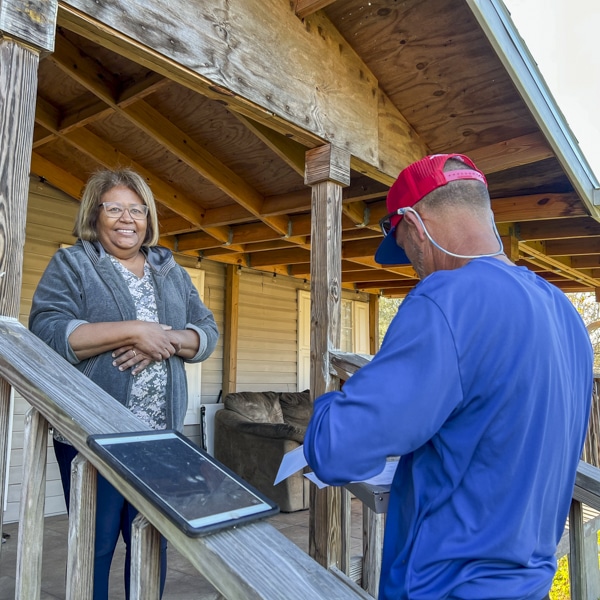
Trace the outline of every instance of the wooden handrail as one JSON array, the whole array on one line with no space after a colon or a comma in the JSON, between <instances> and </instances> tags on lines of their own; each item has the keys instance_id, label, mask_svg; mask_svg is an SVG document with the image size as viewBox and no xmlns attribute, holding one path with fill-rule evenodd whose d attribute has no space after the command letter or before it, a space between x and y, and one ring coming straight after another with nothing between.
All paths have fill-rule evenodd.
<instances>
[{"instance_id":1,"label":"wooden handrail","mask_svg":"<svg viewBox=\"0 0 600 600\"><path fill-rule=\"evenodd\" d=\"M14 319L0 317L0 376L11 384L41 415L66 436L82 455L133 504L146 519L226 598L241 599L303 600L310 598L354 599L364 597L340 578L323 568L266 521L252 523L198 538L189 538L88 447L86 441L89 434L145 430L149 429L129 411L87 378Z\"/></svg>"}]
</instances>

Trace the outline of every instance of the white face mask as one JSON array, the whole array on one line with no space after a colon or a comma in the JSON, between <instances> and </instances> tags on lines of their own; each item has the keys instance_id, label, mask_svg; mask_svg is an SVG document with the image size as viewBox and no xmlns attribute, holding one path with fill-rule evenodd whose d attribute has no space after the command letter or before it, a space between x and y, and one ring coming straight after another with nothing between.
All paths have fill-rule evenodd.
<instances>
[{"instance_id":1,"label":"white face mask","mask_svg":"<svg viewBox=\"0 0 600 600\"><path fill-rule=\"evenodd\" d=\"M417 217L430 243L442 252L453 257L460 258L469 259L498 256L504 254L504 250L502 242L494 221L492 216L492 227L497 240L499 244L499 250L493 253L480 254L476 255L464 255L456 254L441 247L431 236L418 212L411 207L407 207L402 209L399 209L398 214L404 214L407 212L411 212Z\"/></svg>"}]
</instances>

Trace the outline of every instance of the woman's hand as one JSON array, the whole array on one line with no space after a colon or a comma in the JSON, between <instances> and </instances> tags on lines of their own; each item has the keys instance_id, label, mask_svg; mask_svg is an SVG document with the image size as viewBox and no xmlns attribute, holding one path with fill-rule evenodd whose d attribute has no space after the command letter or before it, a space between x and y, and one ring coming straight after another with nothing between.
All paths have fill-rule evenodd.
<instances>
[{"instance_id":1,"label":"woman's hand","mask_svg":"<svg viewBox=\"0 0 600 600\"><path fill-rule=\"evenodd\" d=\"M112 364L122 371L129 369L132 369L132 374L136 375L146 368L153 360L142 352L137 350L132 346L126 346L114 350L112 353L114 359Z\"/></svg>"}]
</instances>

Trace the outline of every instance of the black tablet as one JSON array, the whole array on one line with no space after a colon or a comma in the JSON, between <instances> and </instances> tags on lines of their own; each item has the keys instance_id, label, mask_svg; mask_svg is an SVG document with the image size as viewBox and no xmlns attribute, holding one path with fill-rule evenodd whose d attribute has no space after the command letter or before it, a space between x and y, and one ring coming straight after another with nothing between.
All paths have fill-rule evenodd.
<instances>
[{"instance_id":1,"label":"black tablet","mask_svg":"<svg viewBox=\"0 0 600 600\"><path fill-rule=\"evenodd\" d=\"M279 512L278 506L238 476L184 436L173 430L152 430L148 431L88 436L88 444L95 453L110 465L189 536L197 536L275 514Z\"/></svg>"}]
</instances>

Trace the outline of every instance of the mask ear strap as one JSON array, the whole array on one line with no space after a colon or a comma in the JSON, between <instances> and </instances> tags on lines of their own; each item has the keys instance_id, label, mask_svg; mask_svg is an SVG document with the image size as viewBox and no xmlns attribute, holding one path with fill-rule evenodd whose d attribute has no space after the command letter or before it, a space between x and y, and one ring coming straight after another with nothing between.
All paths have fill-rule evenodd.
<instances>
[{"instance_id":1,"label":"mask ear strap","mask_svg":"<svg viewBox=\"0 0 600 600\"><path fill-rule=\"evenodd\" d=\"M495 257L504 254L503 244L496 226L492 214L492 226L494 233L499 245L499 250L493 253L487 253L475 255L460 255L447 250L440 246L432 237L428 231L421 217L418 212L411 208L408 208L406 212L412 212L420 223L426 236L432 245L442 252L452 257L469 259L489 257Z\"/></svg>"}]
</instances>

